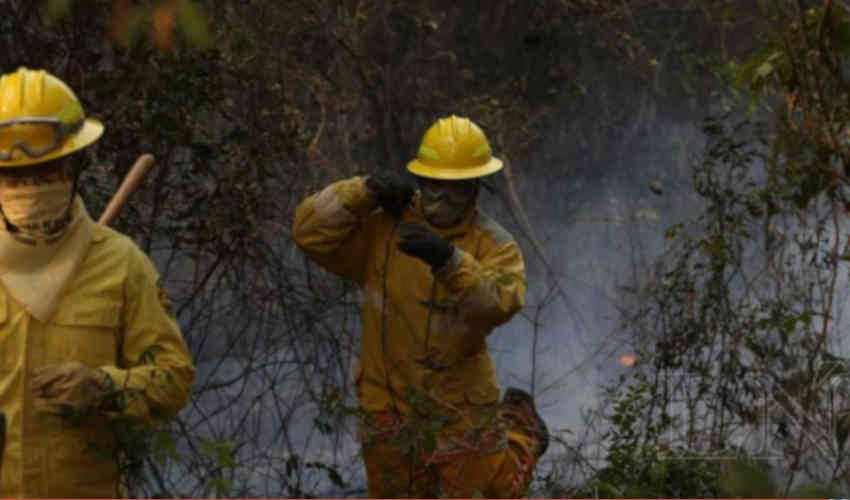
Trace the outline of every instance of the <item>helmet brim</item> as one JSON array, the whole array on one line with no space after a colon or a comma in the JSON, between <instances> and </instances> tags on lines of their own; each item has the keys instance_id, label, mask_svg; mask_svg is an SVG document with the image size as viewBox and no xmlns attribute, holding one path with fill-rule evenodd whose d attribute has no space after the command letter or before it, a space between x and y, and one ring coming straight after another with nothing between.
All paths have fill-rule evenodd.
<instances>
[{"instance_id":1,"label":"helmet brim","mask_svg":"<svg viewBox=\"0 0 850 500\"><path fill-rule=\"evenodd\" d=\"M92 118L87 118L80 130L66 140L64 145L56 150L42 156L36 158L24 157L6 161L0 161L0 168L11 167L17 167L42 163L62 157L70 154L86 147L97 141L102 135L104 131L104 126L99 120Z\"/></svg>"},{"instance_id":2,"label":"helmet brim","mask_svg":"<svg viewBox=\"0 0 850 500\"><path fill-rule=\"evenodd\" d=\"M499 158L492 157L488 162L483 165L472 167L448 168L444 166L434 166L423 163L417 159L410 161L407 165L407 170L412 173L418 176L432 179L445 180L460 180L477 178L486 176L496 172L503 168L503 163Z\"/></svg>"}]
</instances>

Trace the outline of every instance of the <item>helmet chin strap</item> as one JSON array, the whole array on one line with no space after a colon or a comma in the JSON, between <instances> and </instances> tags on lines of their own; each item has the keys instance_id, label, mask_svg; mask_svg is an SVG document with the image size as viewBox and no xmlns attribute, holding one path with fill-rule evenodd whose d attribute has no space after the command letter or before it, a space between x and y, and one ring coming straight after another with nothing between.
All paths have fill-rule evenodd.
<instances>
[{"instance_id":1,"label":"helmet chin strap","mask_svg":"<svg viewBox=\"0 0 850 500\"><path fill-rule=\"evenodd\" d=\"M2 216L3 221L7 231L10 233L18 233L19 231L18 227L14 225L9 221L4 212L1 203L0 206L0 216Z\"/></svg>"},{"instance_id":2,"label":"helmet chin strap","mask_svg":"<svg viewBox=\"0 0 850 500\"><path fill-rule=\"evenodd\" d=\"M76 195L78 187L80 177L83 169L80 161L75 161L73 165L74 173L69 201L66 211L66 219L70 221L71 217L71 213ZM67 161L71 161L70 159Z\"/></svg>"}]
</instances>

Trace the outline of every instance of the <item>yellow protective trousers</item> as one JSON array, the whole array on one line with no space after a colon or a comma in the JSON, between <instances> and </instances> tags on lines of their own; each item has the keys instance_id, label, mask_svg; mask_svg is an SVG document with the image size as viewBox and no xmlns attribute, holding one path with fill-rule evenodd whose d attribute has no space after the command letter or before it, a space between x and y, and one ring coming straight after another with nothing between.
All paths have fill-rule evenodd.
<instances>
[{"instance_id":1,"label":"yellow protective trousers","mask_svg":"<svg viewBox=\"0 0 850 500\"><path fill-rule=\"evenodd\" d=\"M505 429L505 423L512 420L502 418L498 413L509 410L498 409L496 420L476 429L465 422L445 426L439 429L426 417L409 418L391 410L369 414L361 425L360 433L368 482L368 495L372 498L478 497L493 498L517 498L525 495L531 482L537 458L533 453L538 437L528 430L533 417L529 415L514 415L513 421L523 423Z\"/></svg>"}]
</instances>

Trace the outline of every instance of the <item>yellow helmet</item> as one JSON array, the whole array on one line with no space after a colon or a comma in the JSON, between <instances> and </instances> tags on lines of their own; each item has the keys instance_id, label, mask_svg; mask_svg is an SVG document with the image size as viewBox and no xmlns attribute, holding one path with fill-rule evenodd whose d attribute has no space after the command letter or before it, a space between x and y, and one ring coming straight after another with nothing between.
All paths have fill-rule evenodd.
<instances>
[{"instance_id":1,"label":"yellow helmet","mask_svg":"<svg viewBox=\"0 0 850 500\"><path fill-rule=\"evenodd\" d=\"M87 118L77 97L65 83L43 70L31 70L24 67L0 77L0 168L20 166L41 163L70 154L95 142L102 135L104 127L98 120Z\"/></svg>"},{"instance_id":2,"label":"yellow helmet","mask_svg":"<svg viewBox=\"0 0 850 500\"><path fill-rule=\"evenodd\" d=\"M407 168L413 174L427 178L452 180L469 179L489 175L501 169L503 165L501 160L492 156L490 145L483 131L473 122L467 118L453 115L439 120L428 129L423 138L416 158L408 163Z\"/></svg>"}]
</instances>

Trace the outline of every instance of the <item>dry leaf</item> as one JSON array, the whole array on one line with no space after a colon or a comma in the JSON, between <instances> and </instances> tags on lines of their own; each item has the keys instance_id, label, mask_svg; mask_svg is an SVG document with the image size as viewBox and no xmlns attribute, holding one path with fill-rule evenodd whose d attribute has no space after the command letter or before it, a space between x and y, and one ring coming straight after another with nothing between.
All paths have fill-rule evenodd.
<instances>
[{"instance_id":1,"label":"dry leaf","mask_svg":"<svg viewBox=\"0 0 850 500\"><path fill-rule=\"evenodd\" d=\"M176 10L172 2L164 2L164 3L156 8L152 16L152 36L155 46L162 52L167 51L173 48L175 44Z\"/></svg>"}]
</instances>

